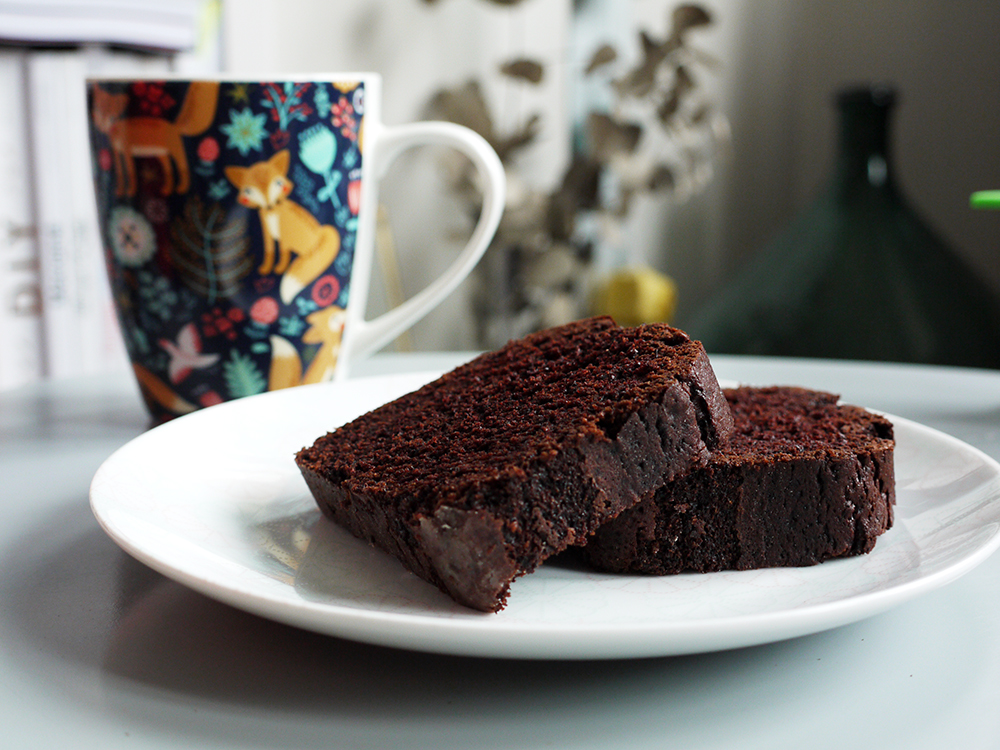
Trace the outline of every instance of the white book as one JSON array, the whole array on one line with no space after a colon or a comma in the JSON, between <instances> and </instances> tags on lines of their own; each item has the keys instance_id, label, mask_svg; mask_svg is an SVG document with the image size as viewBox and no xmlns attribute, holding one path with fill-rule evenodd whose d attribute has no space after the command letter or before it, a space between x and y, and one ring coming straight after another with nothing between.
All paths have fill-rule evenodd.
<instances>
[{"instance_id":1,"label":"white book","mask_svg":"<svg viewBox=\"0 0 1000 750\"><path fill-rule=\"evenodd\" d=\"M77 112L72 116L75 159L73 176L74 228L79 261L77 267L80 292L77 301L82 315L87 322L82 337L88 342L84 362L88 372L99 372L128 366L128 360L116 315L106 271L104 247L97 216L86 108L86 76L105 75L128 77L154 77L172 72L172 56L148 55L97 45L86 45L79 51L82 62L81 79L70 102Z\"/></svg>"},{"instance_id":2,"label":"white book","mask_svg":"<svg viewBox=\"0 0 1000 750\"><path fill-rule=\"evenodd\" d=\"M57 378L76 375L82 371L83 345L79 315L77 258L74 243L72 182L69 176L73 155L67 125L71 115L67 100L74 86L81 85L76 69L77 60L75 51L31 50L27 60L28 107L41 290L44 375Z\"/></svg>"},{"instance_id":3,"label":"white book","mask_svg":"<svg viewBox=\"0 0 1000 750\"><path fill-rule=\"evenodd\" d=\"M29 182L27 119L23 107L12 106L0 120L0 184L4 185L0 202L0 389L11 388L37 380L42 374L41 323L39 276L35 240L36 233ZM17 48L2 48L0 52L0 96L6 102L23 102L25 98L24 75L26 50Z\"/></svg>"},{"instance_id":4,"label":"white book","mask_svg":"<svg viewBox=\"0 0 1000 750\"><path fill-rule=\"evenodd\" d=\"M119 75L125 77L153 77L171 72L175 56L142 54L85 43L75 49L4 49L0 72L0 92L9 94L6 101L27 103L0 125L0 170L7 172L8 194L23 201L7 200L0 212L0 222L8 212L11 220L0 225L0 233L9 225L8 237L21 238L17 256L10 241L0 243L7 252L0 259L0 303L16 299L19 318L0 312L0 387L36 379L39 375L56 378L105 372L127 366L127 358L118 326L105 269L104 253L94 198L86 105L86 76L91 75ZM62 0L28 5L0 0L0 23L12 10L38 18L66 4ZM108 8L115 2L101 2L81 5ZM149 3L128 3L134 10ZM24 342L33 341L30 351ZM14 348L15 339L23 344Z\"/></svg>"},{"instance_id":5,"label":"white book","mask_svg":"<svg viewBox=\"0 0 1000 750\"><path fill-rule=\"evenodd\" d=\"M132 76L153 76L170 71L170 58L107 50L98 46L71 50L31 50L26 63L37 245L40 278L44 375L57 378L106 372L127 366L127 357L119 330L105 268L104 252L94 196L86 106L86 76L97 74Z\"/></svg>"},{"instance_id":6,"label":"white book","mask_svg":"<svg viewBox=\"0 0 1000 750\"><path fill-rule=\"evenodd\" d=\"M127 366L127 357L117 322L106 272L102 240L99 231L90 154L85 81L88 70L84 53L77 53L66 61L68 86L65 99L67 112L65 127L68 148L66 177L70 196L70 227L69 250L73 257L76 314L79 322L80 354L76 374L100 373Z\"/></svg>"},{"instance_id":7,"label":"white book","mask_svg":"<svg viewBox=\"0 0 1000 750\"><path fill-rule=\"evenodd\" d=\"M0 0L0 40L30 43L64 44L103 43L170 51L191 49L197 42L198 27L205 0L64 0Z\"/></svg>"}]
</instances>

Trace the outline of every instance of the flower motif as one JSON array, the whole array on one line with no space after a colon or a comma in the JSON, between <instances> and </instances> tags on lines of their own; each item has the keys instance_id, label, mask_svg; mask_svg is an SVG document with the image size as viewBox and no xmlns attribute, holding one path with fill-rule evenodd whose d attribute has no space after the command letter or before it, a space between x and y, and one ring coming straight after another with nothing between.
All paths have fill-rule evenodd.
<instances>
[{"instance_id":1,"label":"flower motif","mask_svg":"<svg viewBox=\"0 0 1000 750\"><path fill-rule=\"evenodd\" d=\"M242 310L238 308L230 308L226 310L217 307L212 310L202 314L202 332L206 337L223 336L230 340L235 340L239 334L236 324L242 322L245 316Z\"/></svg>"},{"instance_id":2,"label":"flower motif","mask_svg":"<svg viewBox=\"0 0 1000 750\"><path fill-rule=\"evenodd\" d=\"M347 191L348 205L350 210L353 215L358 215L360 209L361 195L361 183L360 176L354 178L352 173L352 178L349 182Z\"/></svg>"},{"instance_id":3,"label":"flower motif","mask_svg":"<svg viewBox=\"0 0 1000 750\"><path fill-rule=\"evenodd\" d=\"M275 322L278 319L280 311L277 301L272 297L262 297L254 302L249 311L250 318L255 322L264 325L268 325Z\"/></svg>"},{"instance_id":4,"label":"flower motif","mask_svg":"<svg viewBox=\"0 0 1000 750\"><path fill-rule=\"evenodd\" d=\"M353 144L344 154L342 160L343 166L348 169L353 169L358 163L360 159L359 149L357 144Z\"/></svg>"},{"instance_id":5,"label":"flower motif","mask_svg":"<svg viewBox=\"0 0 1000 750\"><path fill-rule=\"evenodd\" d=\"M228 88L226 93L234 105L239 102L249 103L249 83L233 83Z\"/></svg>"},{"instance_id":6,"label":"flower motif","mask_svg":"<svg viewBox=\"0 0 1000 750\"><path fill-rule=\"evenodd\" d=\"M172 288L168 279L150 273L140 272L137 278L140 282L139 293L150 314L156 315L163 321L170 320L174 313L174 308L179 300L177 293Z\"/></svg>"},{"instance_id":7,"label":"flower motif","mask_svg":"<svg viewBox=\"0 0 1000 750\"><path fill-rule=\"evenodd\" d=\"M161 117L177 102L165 90L163 84L158 82L148 82L140 81L133 84L132 89L132 94L138 101L139 108L143 114L153 117Z\"/></svg>"},{"instance_id":8,"label":"flower motif","mask_svg":"<svg viewBox=\"0 0 1000 750\"><path fill-rule=\"evenodd\" d=\"M358 122L353 104L344 96L341 96L338 101L332 108L333 115L331 121L334 126L339 129L342 135L350 140L356 140L357 136Z\"/></svg>"},{"instance_id":9,"label":"flower motif","mask_svg":"<svg viewBox=\"0 0 1000 750\"><path fill-rule=\"evenodd\" d=\"M336 155L336 140L334 134L325 126L318 124L306 130L300 137L299 157L308 169L317 174L325 174L332 168Z\"/></svg>"},{"instance_id":10,"label":"flower motif","mask_svg":"<svg viewBox=\"0 0 1000 750\"><path fill-rule=\"evenodd\" d=\"M338 254L334 260L333 269L342 276L348 277L350 275L353 258L353 254L351 251L351 246L353 242L353 233L345 233L343 240L342 250Z\"/></svg>"},{"instance_id":11,"label":"flower motif","mask_svg":"<svg viewBox=\"0 0 1000 750\"><path fill-rule=\"evenodd\" d=\"M276 130L270 136L269 140L273 149L277 151L282 149L287 145L290 140L290 133L286 130Z\"/></svg>"},{"instance_id":12,"label":"flower motif","mask_svg":"<svg viewBox=\"0 0 1000 750\"><path fill-rule=\"evenodd\" d=\"M197 149L197 156L202 160L206 162L213 162L220 156L220 148L215 138L208 136L201 141Z\"/></svg>"},{"instance_id":13,"label":"flower motif","mask_svg":"<svg viewBox=\"0 0 1000 750\"><path fill-rule=\"evenodd\" d=\"M250 150L262 151L262 141L267 134L264 127L266 116L262 114L255 115L248 106L241 111L230 110L230 122L220 126L219 130L227 136L227 147L236 148L242 156L246 156Z\"/></svg>"},{"instance_id":14,"label":"flower motif","mask_svg":"<svg viewBox=\"0 0 1000 750\"><path fill-rule=\"evenodd\" d=\"M314 302L321 308L327 307L335 302L339 295L341 287L340 283L336 277L332 275L323 275L315 284L312 290L311 295Z\"/></svg>"},{"instance_id":15,"label":"flower motif","mask_svg":"<svg viewBox=\"0 0 1000 750\"><path fill-rule=\"evenodd\" d=\"M325 85L318 84L314 96L314 105L319 116L324 118L330 113L331 104L329 94Z\"/></svg>"},{"instance_id":16,"label":"flower motif","mask_svg":"<svg viewBox=\"0 0 1000 750\"><path fill-rule=\"evenodd\" d=\"M279 332L284 336L290 338L299 337L305 328L305 322L300 318L296 316L285 316L280 318L278 322L279 328Z\"/></svg>"},{"instance_id":17,"label":"flower motif","mask_svg":"<svg viewBox=\"0 0 1000 750\"><path fill-rule=\"evenodd\" d=\"M109 220L109 235L114 255L124 267L139 267L151 259L156 251L155 234L149 221L139 212L128 206L118 206L111 213Z\"/></svg>"},{"instance_id":18,"label":"flower motif","mask_svg":"<svg viewBox=\"0 0 1000 750\"><path fill-rule=\"evenodd\" d=\"M302 316L306 316L318 308L315 302L302 296L296 298L295 303L298 314ZM339 258L340 253L338 253Z\"/></svg>"},{"instance_id":19,"label":"flower motif","mask_svg":"<svg viewBox=\"0 0 1000 750\"><path fill-rule=\"evenodd\" d=\"M226 197L230 192L230 183L225 179L220 179L220 180L213 182L208 185L208 196L214 200L220 201Z\"/></svg>"}]
</instances>

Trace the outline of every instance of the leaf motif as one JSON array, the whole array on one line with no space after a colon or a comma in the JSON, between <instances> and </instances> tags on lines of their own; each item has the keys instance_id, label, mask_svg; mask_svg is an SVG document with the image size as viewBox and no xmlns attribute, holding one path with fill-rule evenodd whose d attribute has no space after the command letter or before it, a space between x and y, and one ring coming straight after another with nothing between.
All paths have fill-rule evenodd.
<instances>
[{"instance_id":1,"label":"leaf motif","mask_svg":"<svg viewBox=\"0 0 1000 750\"><path fill-rule=\"evenodd\" d=\"M183 215L175 219L171 226L172 243L169 250L171 260L185 286L212 303L219 299L231 297L240 291L243 280L251 270L252 261L249 255L249 241L246 215L240 212L227 219L225 210L217 203L206 204L197 196L192 196L185 204Z\"/></svg>"},{"instance_id":2,"label":"leaf motif","mask_svg":"<svg viewBox=\"0 0 1000 750\"><path fill-rule=\"evenodd\" d=\"M705 124L711 113L711 108L706 104L700 104L689 116L690 122L695 126L699 126Z\"/></svg>"},{"instance_id":3,"label":"leaf motif","mask_svg":"<svg viewBox=\"0 0 1000 750\"><path fill-rule=\"evenodd\" d=\"M239 398L264 392L267 386L267 380L251 358L234 349L231 353L230 358L223 363L223 371L229 393L232 398Z\"/></svg>"},{"instance_id":4,"label":"leaf motif","mask_svg":"<svg viewBox=\"0 0 1000 750\"><path fill-rule=\"evenodd\" d=\"M709 12L701 6L695 5L679 5L672 11L673 35L679 38L687 31L693 28L709 25L712 23L712 18Z\"/></svg>"},{"instance_id":5,"label":"leaf motif","mask_svg":"<svg viewBox=\"0 0 1000 750\"><path fill-rule=\"evenodd\" d=\"M665 164L659 164L653 170L649 177L647 186L649 190L653 191L664 190L669 190L675 188L675 178L672 169Z\"/></svg>"},{"instance_id":6,"label":"leaf motif","mask_svg":"<svg viewBox=\"0 0 1000 750\"><path fill-rule=\"evenodd\" d=\"M478 81L470 80L462 86L438 91L431 100L428 107L432 117L466 126L484 138L491 146L495 146L497 139L492 118Z\"/></svg>"},{"instance_id":7,"label":"leaf motif","mask_svg":"<svg viewBox=\"0 0 1000 750\"><path fill-rule=\"evenodd\" d=\"M682 96L695 88L694 79L686 66L682 65L678 65L675 71L675 78L674 87L680 97Z\"/></svg>"},{"instance_id":8,"label":"leaf motif","mask_svg":"<svg viewBox=\"0 0 1000 750\"><path fill-rule=\"evenodd\" d=\"M650 36L646 31L642 30L639 35L642 52L642 58L637 66L631 70L625 78L615 82L615 87L621 96L644 97L651 92L656 82L656 70L679 44L677 40L669 39L663 43Z\"/></svg>"},{"instance_id":9,"label":"leaf motif","mask_svg":"<svg viewBox=\"0 0 1000 750\"><path fill-rule=\"evenodd\" d=\"M542 80L544 72L543 66L536 61L524 58L520 58L505 63L499 68L502 74L509 77L523 80L537 85Z\"/></svg>"},{"instance_id":10,"label":"leaf motif","mask_svg":"<svg viewBox=\"0 0 1000 750\"><path fill-rule=\"evenodd\" d=\"M573 235L576 214L581 210L595 209L599 207L601 165L597 162L578 154L573 160L564 177L559 189L552 194L545 217L545 223L548 234L555 240L569 240Z\"/></svg>"},{"instance_id":11,"label":"leaf motif","mask_svg":"<svg viewBox=\"0 0 1000 750\"><path fill-rule=\"evenodd\" d=\"M631 123L618 122L608 115L601 113L593 112L588 116L587 125L587 132L594 159L599 162L606 163L615 155L632 153L637 146L642 133L641 126Z\"/></svg>"},{"instance_id":12,"label":"leaf motif","mask_svg":"<svg viewBox=\"0 0 1000 750\"><path fill-rule=\"evenodd\" d=\"M536 113L530 117L520 129L511 135L500 140L496 145L495 149L502 162L507 163L513 153L529 144L536 138L541 120L540 116Z\"/></svg>"},{"instance_id":13,"label":"leaf motif","mask_svg":"<svg viewBox=\"0 0 1000 750\"><path fill-rule=\"evenodd\" d=\"M670 120L678 112L680 105L680 99L677 90L672 90L659 105L656 110L658 118L662 123L667 124Z\"/></svg>"},{"instance_id":14,"label":"leaf motif","mask_svg":"<svg viewBox=\"0 0 1000 750\"><path fill-rule=\"evenodd\" d=\"M589 75L599 68L604 66L616 60L618 55L616 49L609 44L604 44L594 52L585 70L585 74Z\"/></svg>"}]
</instances>

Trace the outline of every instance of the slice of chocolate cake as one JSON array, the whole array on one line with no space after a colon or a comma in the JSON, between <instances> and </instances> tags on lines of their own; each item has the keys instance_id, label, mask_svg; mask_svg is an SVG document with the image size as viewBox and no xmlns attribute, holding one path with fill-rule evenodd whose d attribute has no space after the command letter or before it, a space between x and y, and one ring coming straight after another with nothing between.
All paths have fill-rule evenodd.
<instances>
[{"instance_id":1,"label":"slice of chocolate cake","mask_svg":"<svg viewBox=\"0 0 1000 750\"><path fill-rule=\"evenodd\" d=\"M855 406L838 405L836 395L790 387L732 389L725 391L735 422L735 431L726 446L713 454L708 463L663 486L652 496L599 529L587 545L586 556L595 567L610 572L665 574L812 565L828 559L867 553L892 523L895 498L892 424L886 419Z\"/></svg>"},{"instance_id":2,"label":"slice of chocolate cake","mask_svg":"<svg viewBox=\"0 0 1000 750\"><path fill-rule=\"evenodd\" d=\"M322 511L336 522L398 558L408 568L469 607L494 612L504 607L511 582L570 545L582 544L599 526L677 475L705 462L710 452L733 430L730 411L702 346L668 325L621 328L609 318L596 318L537 333L478 358L418 390L365 415L318 440L295 458Z\"/></svg>"}]
</instances>

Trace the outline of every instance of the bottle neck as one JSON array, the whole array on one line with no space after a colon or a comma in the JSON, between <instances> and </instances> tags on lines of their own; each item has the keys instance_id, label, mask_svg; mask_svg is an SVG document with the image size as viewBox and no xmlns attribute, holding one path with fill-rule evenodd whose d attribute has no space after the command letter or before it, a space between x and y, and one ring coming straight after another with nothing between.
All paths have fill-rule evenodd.
<instances>
[{"instance_id":1,"label":"bottle neck","mask_svg":"<svg viewBox=\"0 0 1000 750\"><path fill-rule=\"evenodd\" d=\"M889 127L894 98L892 91L876 87L845 90L837 96L839 118L838 146L834 176L834 185L839 195L844 196L861 191L893 191L894 185L890 149Z\"/></svg>"}]
</instances>

